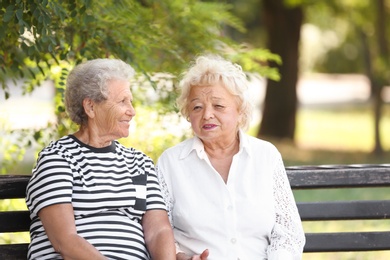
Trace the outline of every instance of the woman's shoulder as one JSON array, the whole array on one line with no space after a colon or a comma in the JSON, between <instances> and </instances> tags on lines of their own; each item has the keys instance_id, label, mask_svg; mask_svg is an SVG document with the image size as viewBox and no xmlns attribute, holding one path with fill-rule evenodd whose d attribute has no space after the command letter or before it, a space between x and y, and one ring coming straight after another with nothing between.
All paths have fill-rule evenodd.
<instances>
[{"instance_id":1,"label":"woman's shoulder","mask_svg":"<svg viewBox=\"0 0 390 260\"><path fill-rule=\"evenodd\" d=\"M68 136L64 136L59 139L50 142L47 146L42 149L40 153L41 155L46 154L60 154L60 153L65 151L65 150L75 146L75 142L71 137L67 135Z\"/></svg>"},{"instance_id":2,"label":"woman's shoulder","mask_svg":"<svg viewBox=\"0 0 390 260\"><path fill-rule=\"evenodd\" d=\"M191 137L175 145L170 147L163 151L160 157L171 155L177 155L187 151L188 153L193 149L196 139L195 137Z\"/></svg>"},{"instance_id":3,"label":"woman's shoulder","mask_svg":"<svg viewBox=\"0 0 390 260\"><path fill-rule=\"evenodd\" d=\"M115 140L117 149L119 149L122 153L126 154L126 157L129 158L133 158L150 160L152 159L143 151L130 146L128 147L124 145L117 141L116 142Z\"/></svg>"}]
</instances>

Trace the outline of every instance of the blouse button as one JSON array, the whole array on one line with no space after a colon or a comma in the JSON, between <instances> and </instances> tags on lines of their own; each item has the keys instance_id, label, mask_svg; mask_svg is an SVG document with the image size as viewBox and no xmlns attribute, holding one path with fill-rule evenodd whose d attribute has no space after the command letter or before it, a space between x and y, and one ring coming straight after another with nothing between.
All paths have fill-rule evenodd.
<instances>
[{"instance_id":1,"label":"blouse button","mask_svg":"<svg viewBox=\"0 0 390 260\"><path fill-rule=\"evenodd\" d=\"M235 244L237 241L235 238L232 238L231 241L231 243Z\"/></svg>"}]
</instances>

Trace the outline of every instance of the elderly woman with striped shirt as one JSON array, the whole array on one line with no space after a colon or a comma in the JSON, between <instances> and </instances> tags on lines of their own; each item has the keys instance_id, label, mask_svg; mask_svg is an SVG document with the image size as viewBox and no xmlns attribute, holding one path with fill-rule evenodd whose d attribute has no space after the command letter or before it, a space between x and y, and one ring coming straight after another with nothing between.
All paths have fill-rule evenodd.
<instances>
[{"instance_id":1,"label":"elderly woman with striped shirt","mask_svg":"<svg viewBox=\"0 0 390 260\"><path fill-rule=\"evenodd\" d=\"M26 202L30 211L31 223L30 231L31 239L27 259L164 259L175 259L175 250L172 230L169 221L152 160L140 151L122 146L116 139L128 136L130 122L136 113L132 104L133 98L130 88L130 79L134 74L132 67L120 60L112 59L95 59L79 65L69 74L65 96L65 105L71 120L80 126L78 131L53 142L41 151L27 188Z\"/></svg>"}]
</instances>

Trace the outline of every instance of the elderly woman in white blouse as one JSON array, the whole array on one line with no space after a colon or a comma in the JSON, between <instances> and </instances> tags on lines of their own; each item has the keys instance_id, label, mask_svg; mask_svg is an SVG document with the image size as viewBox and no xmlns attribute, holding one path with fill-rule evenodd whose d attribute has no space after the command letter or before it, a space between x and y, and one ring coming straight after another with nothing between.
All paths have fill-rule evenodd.
<instances>
[{"instance_id":1,"label":"elderly woman in white blouse","mask_svg":"<svg viewBox=\"0 0 390 260\"><path fill-rule=\"evenodd\" d=\"M177 103L182 114L191 124L194 137L166 150L159 159L157 165L158 173L167 205L176 243L176 259L246 260L263 259L301 259L305 238L300 218L280 154L271 143L247 135L244 131L250 122L252 107L246 94L248 82L240 66L216 56L207 55L198 57L193 65L184 76L180 83L182 91Z\"/></svg>"}]
</instances>

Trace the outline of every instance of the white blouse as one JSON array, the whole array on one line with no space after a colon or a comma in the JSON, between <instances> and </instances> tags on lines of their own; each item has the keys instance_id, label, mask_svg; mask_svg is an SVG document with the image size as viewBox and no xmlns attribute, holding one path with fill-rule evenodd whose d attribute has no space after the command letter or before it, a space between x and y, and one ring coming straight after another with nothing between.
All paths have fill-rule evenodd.
<instances>
[{"instance_id":1,"label":"white blouse","mask_svg":"<svg viewBox=\"0 0 390 260\"><path fill-rule=\"evenodd\" d=\"M280 154L272 144L240 132L240 148L238 153L234 156L226 184L211 164L204 150L203 143L196 137L187 140L165 151L158 160L157 170L173 228L178 250L190 255L199 254L205 249L209 249L209 260L231 259L235 260L274 259L301 259L305 238L300 218Z\"/></svg>"}]
</instances>

